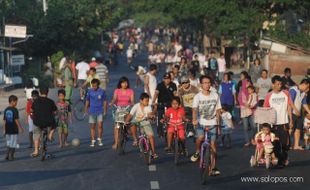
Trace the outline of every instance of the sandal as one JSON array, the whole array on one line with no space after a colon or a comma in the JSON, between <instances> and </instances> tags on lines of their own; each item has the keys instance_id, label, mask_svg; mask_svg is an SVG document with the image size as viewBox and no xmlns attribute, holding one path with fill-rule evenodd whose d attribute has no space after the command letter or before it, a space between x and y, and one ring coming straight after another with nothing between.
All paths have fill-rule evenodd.
<instances>
[{"instance_id":1,"label":"sandal","mask_svg":"<svg viewBox=\"0 0 310 190\"><path fill-rule=\"evenodd\" d=\"M138 145L138 141L136 140L134 140L132 146L137 147Z\"/></svg>"},{"instance_id":2,"label":"sandal","mask_svg":"<svg viewBox=\"0 0 310 190\"><path fill-rule=\"evenodd\" d=\"M298 146L297 147L293 147L293 150L304 150L302 147Z\"/></svg>"},{"instance_id":3,"label":"sandal","mask_svg":"<svg viewBox=\"0 0 310 190\"><path fill-rule=\"evenodd\" d=\"M243 145L245 146L243 147L248 147L252 144L249 143L247 143Z\"/></svg>"},{"instance_id":4,"label":"sandal","mask_svg":"<svg viewBox=\"0 0 310 190\"><path fill-rule=\"evenodd\" d=\"M39 156L39 153L35 154L36 153L32 153L30 156L33 158L35 158Z\"/></svg>"},{"instance_id":5,"label":"sandal","mask_svg":"<svg viewBox=\"0 0 310 190\"><path fill-rule=\"evenodd\" d=\"M158 157L159 156L155 153L152 155L153 159L157 159Z\"/></svg>"}]
</instances>

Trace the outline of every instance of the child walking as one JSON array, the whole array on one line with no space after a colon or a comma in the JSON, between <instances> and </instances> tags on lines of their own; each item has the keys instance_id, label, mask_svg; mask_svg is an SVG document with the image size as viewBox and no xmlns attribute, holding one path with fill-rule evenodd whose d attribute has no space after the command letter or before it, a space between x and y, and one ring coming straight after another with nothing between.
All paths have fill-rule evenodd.
<instances>
[{"instance_id":1,"label":"child walking","mask_svg":"<svg viewBox=\"0 0 310 190\"><path fill-rule=\"evenodd\" d=\"M222 128L221 133L222 137L221 139L222 143L219 145L223 147L225 146L225 137L227 137L228 143L226 146L227 148L231 148L231 139L232 129L234 128L232 120L232 116L230 112L229 111L229 105L228 107L225 103L223 106L222 104L221 117L221 126Z\"/></svg>"},{"instance_id":2,"label":"child walking","mask_svg":"<svg viewBox=\"0 0 310 190\"><path fill-rule=\"evenodd\" d=\"M60 89L59 91L58 89L58 101L56 104L57 108L56 121L58 127L59 141L59 147L61 148L64 146L62 145L67 146L69 145L67 141L68 133L68 123L72 121L71 113L71 109L70 104L65 101L65 99L66 93L64 89Z\"/></svg>"},{"instance_id":3,"label":"child walking","mask_svg":"<svg viewBox=\"0 0 310 190\"><path fill-rule=\"evenodd\" d=\"M23 129L20 124L19 119L19 113L17 109L16 108L18 100L18 99L15 95L11 95L9 98L9 106L5 109L4 114L4 133L6 137L7 150L5 159L10 161L14 160L15 149L18 148L18 136L19 132L23 133Z\"/></svg>"},{"instance_id":4,"label":"child walking","mask_svg":"<svg viewBox=\"0 0 310 190\"><path fill-rule=\"evenodd\" d=\"M26 112L26 124L28 124L29 128L29 148L32 148L33 146L33 129L34 131L33 117L31 109L33 103L35 99L37 99L39 96L39 92L37 90L33 90L31 93L31 97L33 98L27 100L26 110L25 114Z\"/></svg>"}]
</instances>

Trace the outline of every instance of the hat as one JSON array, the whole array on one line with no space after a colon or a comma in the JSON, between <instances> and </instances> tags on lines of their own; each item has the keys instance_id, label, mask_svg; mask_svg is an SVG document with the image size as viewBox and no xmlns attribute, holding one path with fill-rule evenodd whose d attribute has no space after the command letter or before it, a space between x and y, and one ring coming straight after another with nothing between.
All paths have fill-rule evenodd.
<instances>
[{"instance_id":1,"label":"hat","mask_svg":"<svg viewBox=\"0 0 310 190\"><path fill-rule=\"evenodd\" d=\"M165 79L171 79L171 77L169 73L167 73L162 77Z\"/></svg>"},{"instance_id":2,"label":"hat","mask_svg":"<svg viewBox=\"0 0 310 190\"><path fill-rule=\"evenodd\" d=\"M94 57L93 56L91 60L93 61L96 61L96 58Z\"/></svg>"},{"instance_id":3,"label":"hat","mask_svg":"<svg viewBox=\"0 0 310 190\"><path fill-rule=\"evenodd\" d=\"M180 82L182 83L186 83L190 82L189 78L186 76L182 76Z\"/></svg>"}]
</instances>

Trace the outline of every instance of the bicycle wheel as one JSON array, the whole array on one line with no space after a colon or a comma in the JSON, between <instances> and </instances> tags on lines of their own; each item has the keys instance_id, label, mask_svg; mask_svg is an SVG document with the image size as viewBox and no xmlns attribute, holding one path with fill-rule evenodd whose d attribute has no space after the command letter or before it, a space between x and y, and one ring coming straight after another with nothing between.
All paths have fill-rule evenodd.
<instances>
[{"instance_id":1,"label":"bicycle wheel","mask_svg":"<svg viewBox=\"0 0 310 190\"><path fill-rule=\"evenodd\" d=\"M83 101L82 100L78 100L78 102L77 100L73 106L73 114L76 120L81 121L83 121L84 120L86 115L85 116L84 110L84 106L85 106Z\"/></svg>"},{"instance_id":2,"label":"bicycle wheel","mask_svg":"<svg viewBox=\"0 0 310 190\"><path fill-rule=\"evenodd\" d=\"M45 130L44 129L41 133L41 140L40 147L41 161L44 161L46 157L46 152L47 136L47 131Z\"/></svg>"},{"instance_id":3,"label":"bicycle wheel","mask_svg":"<svg viewBox=\"0 0 310 190\"><path fill-rule=\"evenodd\" d=\"M145 163L148 165L151 163L151 157L149 147L146 141L146 139L142 138L139 141L139 147L141 155Z\"/></svg>"},{"instance_id":4,"label":"bicycle wheel","mask_svg":"<svg viewBox=\"0 0 310 190\"><path fill-rule=\"evenodd\" d=\"M124 126L123 124L119 124L120 126L118 136L118 143L117 148L119 155L120 155L124 154L125 144L125 131Z\"/></svg>"},{"instance_id":5,"label":"bicycle wheel","mask_svg":"<svg viewBox=\"0 0 310 190\"><path fill-rule=\"evenodd\" d=\"M174 143L174 161L175 165L178 165L180 153L181 148L180 150L180 148L179 143L177 138L175 138Z\"/></svg>"},{"instance_id":6,"label":"bicycle wheel","mask_svg":"<svg viewBox=\"0 0 310 190\"><path fill-rule=\"evenodd\" d=\"M209 176L210 172L210 147L205 147L202 153L204 155L200 158L203 160L201 160L202 162L200 171L201 173L201 184L204 185L205 185Z\"/></svg>"}]
</instances>

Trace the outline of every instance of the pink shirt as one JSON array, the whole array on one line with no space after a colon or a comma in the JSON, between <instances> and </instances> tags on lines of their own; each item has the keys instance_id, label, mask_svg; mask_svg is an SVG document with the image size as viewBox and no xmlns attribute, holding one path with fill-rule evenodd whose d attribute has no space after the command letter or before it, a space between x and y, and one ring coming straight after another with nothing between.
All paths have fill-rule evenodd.
<instances>
[{"instance_id":1,"label":"pink shirt","mask_svg":"<svg viewBox=\"0 0 310 190\"><path fill-rule=\"evenodd\" d=\"M127 106L132 104L131 101L131 97L134 93L135 92L131 89L127 89L124 91L123 91L120 89L116 89L114 92L115 95L116 93L116 106Z\"/></svg>"}]
</instances>

